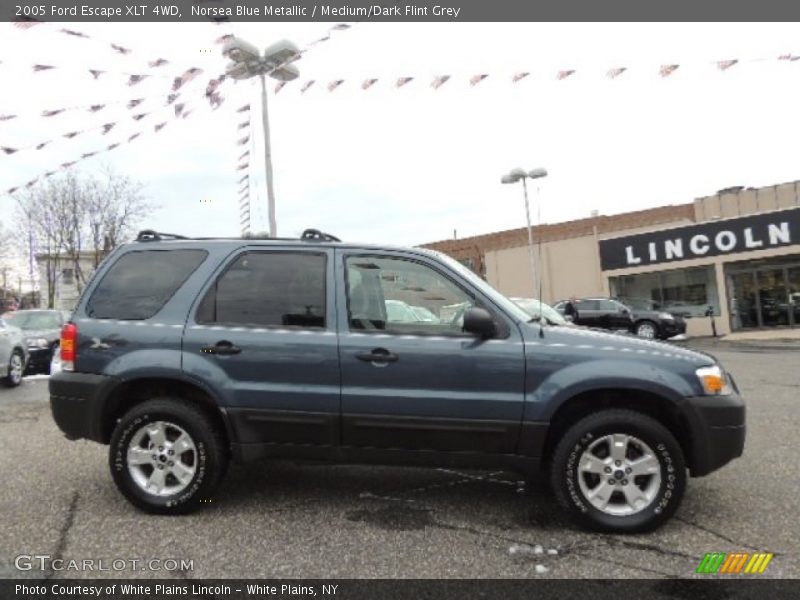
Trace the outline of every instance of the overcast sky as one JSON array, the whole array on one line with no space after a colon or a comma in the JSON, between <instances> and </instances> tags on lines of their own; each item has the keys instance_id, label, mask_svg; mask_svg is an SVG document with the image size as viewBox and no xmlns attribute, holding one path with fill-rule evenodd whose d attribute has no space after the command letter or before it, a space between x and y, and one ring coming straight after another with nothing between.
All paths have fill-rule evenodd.
<instances>
[{"instance_id":1,"label":"overcast sky","mask_svg":"<svg viewBox=\"0 0 800 600\"><path fill-rule=\"evenodd\" d=\"M541 221L554 222L587 217L594 208L606 215L689 200L732 185L761 186L800 179L797 155L797 96L800 61L777 61L779 54L800 53L800 27L796 24L358 24L311 48L297 64L302 76L275 96L270 85L270 112L279 234L293 236L307 227L319 227L344 239L408 245L478 234L522 226L525 222L521 187L500 185L500 175L514 167L545 167L550 174L540 187ZM235 235L239 233L236 158L249 147L254 230L267 229L259 112L253 112L255 146L239 147L238 106L260 99L254 81L223 84L224 105L212 111L203 98L204 85L225 66L214 39L231 31L263 46L285 36L302 47L325 34L331 24L44 24L24 31L0 23L0 73L3 81L0 114L21 114L17 119L0 122L0 146L23 147L112 121L119 124L105 136L98 130L0 158L0 193L77 157L145 130L138 140L78 164L88 172L105 163L146 183L147 196L161 207L143 226L169 232L200 235ZM194 111L185 119L174 119L172 107L162 107L173 77L192 65L205 70L181 95ZM140 97L151 98L132 111L120 103L95 114L80 110L42 119L41 110L122 101ZM128 88L125 72L161 74ZM0 195L0 221L8 223L13 199ZM93 35L92 40L73 38L57 31L64 26ZM681 64L671 77L659 77L661 64ZM722 73L713 63L736 58L740 63ZM438 91L429 86L435 75L452 75ZM122 57L108 47L111 41L135 50ZM613 81L605 76L611 67L629 68ZM170 59L169 65L149 70L147 60ZM480 72L490 76L474 88L467 81ZM401 75L416 79L398 90L393 83ZM31 72L35 63L59 66L51 71ZM380 80L365 92L359 86L369 76ZM574 68L573 76L557 82L557 71ZM334 78L346 82L332 93L325 86ZM87 72L91 67L110 71L96 80ZM298 88L310 78L318 82L303 95ZM511 76L529 70L530 76L513 85ZM170 122L159 134L152 134L154 124ZM131 114L153 113L137 123Z\"/></svg>"}]
</instances>

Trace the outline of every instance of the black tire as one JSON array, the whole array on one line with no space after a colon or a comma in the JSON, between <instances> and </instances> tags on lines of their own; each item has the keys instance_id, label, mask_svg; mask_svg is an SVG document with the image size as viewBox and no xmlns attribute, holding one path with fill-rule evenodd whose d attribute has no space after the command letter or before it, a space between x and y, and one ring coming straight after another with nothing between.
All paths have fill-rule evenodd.
<instances>
[{"instance_id":1,"label":"black tire","mask_svg":"<svg viewBox=\"0 0 800 600\"><path fill-rule=\"evenodd\" d=\"M584 418L569 428L558 444L552 458L551 467L551 485L557 500L577 524L590 530L615 533L636 533L654 530L668 520L678 508L685 490L687 477L683 451L674 437L666 428L653 418L631 410L612 409L602 411ZM593 443L602 444L601 439L609 434L626 434L636 438L651 448L659 466L660 483L651 501L637 512L624 516L609 514L593 506L581 488L579 477L591 478L593 475L580 475L577 468L580 460ZM622 488L617 487L619 494L615 491L611 497L620 501L624 496ZM649 475L637 479L637 485L647 485ZM628 485L633 485L633 480L624 482Z\"/></svg>"},{"instance_id":2,"label":"black tire","mask_svg":"<svg viewBox=\"0 0 800 600\"><path fill-rule=\"evenodd\" d=\"M11 353L9 360L7 375L2 381L5 387L12 388L19 386L22 382L22 377L25 373L26 366L25 364L23 352L18 349L14 349ZM12 364L14 361L15 357L20 359L22 362L22 370L19 374L19 379L12 373Z\"/></svg>"},{"instance_id":3,"label":"black tire","mask_svg":"<svg viewBox=\"0 0 800 600\"><path fill-rule=\"evenodd\" d=\"M178 398L163 397L150 400L135 406L123 416L117 424L111 438L109 452L109 463L113 479L121 493L135 506L149 513L173 515L188 513L198 508L204 501L208 502L227 469L228 454L222 434L203 410L191 402ZM195 473L185 488L171 495L158 496L146 491L136 483L126 461L127 452L134 437L146 424L163 421L177 426L190 436L197 450L193 453Z\"/></svg>"},{"instance_id":4,"label":"black tire","mask_svg":"<svg viewBox=\"0 0 800 600\"><path fill-rule=\"evenodd\" d=\"M638 337L641 337L645 339L658 339L662 336L658 326L655 322L648 320L643 320L636 323L633 330L635 335ZM650 330L651 327L653 334L652 336L642 334L645 329Z\"/></svg>"}]
</instances>

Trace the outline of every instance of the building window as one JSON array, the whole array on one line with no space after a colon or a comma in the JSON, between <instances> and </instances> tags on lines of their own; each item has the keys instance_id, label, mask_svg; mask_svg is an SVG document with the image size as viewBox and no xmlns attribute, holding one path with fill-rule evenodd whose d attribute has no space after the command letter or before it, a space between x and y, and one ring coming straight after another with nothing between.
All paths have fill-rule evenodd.
<instances>
[{"instance_id":1,"label":"building window","mask_svg":"<svg viewBox=\"0 0 800 600\"><path fill-rule=\"evenodd\" d=\"M683 269L615 277L610 277L609 282L612 295L623 301L627 301L632 304L645 300L662 309L687 316L705 316L709 306L713 308L715 315L719 315L719 300L714 269L711 265L707 267Z\"/></svg>"},{"instance_id":2,"label":"building window","mask_svg":"<svg viewBox=\"0 0 800 600\"><path fill-rule=\"evenodd\" d=\"M62 283L66 285L74 285L74 270L71 268L64 268L61 275Z\"/></svg>"}]
</instances>

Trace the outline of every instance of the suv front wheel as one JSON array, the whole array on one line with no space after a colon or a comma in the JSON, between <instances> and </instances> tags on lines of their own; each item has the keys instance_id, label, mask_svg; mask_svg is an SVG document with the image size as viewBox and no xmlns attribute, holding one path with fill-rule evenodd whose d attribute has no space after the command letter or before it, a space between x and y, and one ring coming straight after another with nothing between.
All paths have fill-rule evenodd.
<instances>
[{"instance_id":1,"label":"suv front wheel","mask_svg":"<svg viewBox=\"0 0 800 600\"><path fill-rule=\"evenodd\" d=\"M579 525L594 530L617 533L634 533L652 530L667 520L677 509L686 486L686 467L681 447L670 432L655 419L634 411L613 409L602 411L584 418L572 426L557 445L552 461L551 482L557 499Z\"/></svg>"},{"instance_id":2,"label":"suv front wheel","mask_svg":"<svg viewBox=\"0 0 800 600\"><path fill-rule=\"evenodd\" d=\"M227 466L227 455L221 434L203 411L190 402L175 398L158 398L139 404L126 413L117 424L111 439L109 459L112 476L118 488L132 504L145 511L160 514L183 514L197 508L201 502L209 500Z\"/></svg>"}]
</instances>

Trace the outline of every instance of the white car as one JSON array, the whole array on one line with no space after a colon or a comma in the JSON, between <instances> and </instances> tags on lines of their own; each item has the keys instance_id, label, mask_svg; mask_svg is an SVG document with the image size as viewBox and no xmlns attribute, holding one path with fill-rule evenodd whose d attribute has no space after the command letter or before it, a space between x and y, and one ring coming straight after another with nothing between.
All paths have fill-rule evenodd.
<instances>
[{"instance_id":1,"label":"white car","mask_svg":"<svg viewBox=\"0 0 800 600\"><path fill-rule=\"evenodd\" d=\"M25 337L20 329L10 325L0 318L0 381L8 387L15 387L20 385L29 357Z\"/></svg>"}]
</instances>

